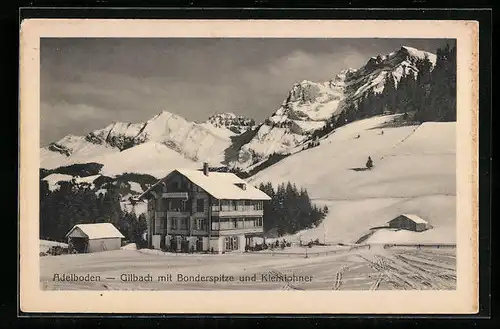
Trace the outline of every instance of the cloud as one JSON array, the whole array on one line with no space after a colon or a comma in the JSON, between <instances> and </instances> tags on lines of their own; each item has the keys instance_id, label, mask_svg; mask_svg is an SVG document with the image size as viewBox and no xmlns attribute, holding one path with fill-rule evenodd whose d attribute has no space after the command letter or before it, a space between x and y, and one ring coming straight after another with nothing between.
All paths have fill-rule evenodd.
<instances>
[{"instance_id":1,"label":"cloud","mask_svg":"<svg viewBox=\"0 0 500 329\"><path fill-rule=\"evenodd\" d=\"M40 129L41 145L45 145L58 140L64 136L70 134L81 135L85 135L93 129L88 130L90 126L96 129L101 127L103 122L107 121L109 124L113 119L115 113L84 104L70 104L65 102L51 103L42 102L40 105L41 110L40 123Z\"/></svg>"},{"instance_id":2,"label":"cloud","mask_svg":"<svg viewBox=\"0 0 500 329\"><path fill-rule=\"evenodd\" d=\"M42 74L41 97L42 101L41 112L42 116L41 141L44 145L69 133L76 134L85 134L93 130L101 128L113 121L139 122L144 121L160 111L165 110L180 114L189 120L202 121L215 112L234 112L261 120L275 111L284 99L293 84L304 79L319 81L330 79L345 66L347 56L342 57L339 64L339 58L326 53L314 54L298 50L283 56L245 66L236 60L224 66L219 59L215 67L207 67L206 63L199 62L191 67L184 67L185 75L179 78L179 68L175 76L167 75L144 76L144 74L134 75L128 69L121 72L85 69L59 64L45 63Z\"/></svg>"}]
</instances>

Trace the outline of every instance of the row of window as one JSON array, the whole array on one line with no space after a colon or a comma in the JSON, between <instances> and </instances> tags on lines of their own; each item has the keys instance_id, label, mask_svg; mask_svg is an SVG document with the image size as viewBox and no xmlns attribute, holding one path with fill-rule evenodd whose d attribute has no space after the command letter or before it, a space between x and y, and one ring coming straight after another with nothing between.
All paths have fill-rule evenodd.
<instances>
[{"instance_id":1,"label":"row of window","mask_svg":"<svg viewBox=\"0 0 500 329\"><path fill-rule=\"evenodd\" d=\"M168 228L172 230L187 230L188 228L188 224L189 218L183 218L171 217L164 220L162 220L160 225L160 229L163 230L165 229L165 223L167 223ZM206 231L207 229L207 223L205 219L196 219L193 221L193 225L192 229L197 230Z\"/></svg>"},{"instance_id":2,"label":"row of window","mask_svg":"<svg viewBox=\"0 0 500 329\"><path fill-rule=\"evenodd\" d=\"M212 230L221 230L240 229L251 228L262 227L263 223L262 218L258 217L259 218L250 218L228 219L222 219L219 221L217 220L212 222Z\"/></svg>"},{"instance_id":3,"label":"row of window","mask_svg":"<svg viewBox=\"0 0 500 329\"><path fill-rule=\"evenodd\" d=\"M217 220L212 222L212 230L227 230L236 229L257 228L262 227L263 223L262 218L258 217L259 218L249 218L229 219L225 219ZM189 218L183 218L171 217L160 221L160 225L155 227L155 234L159 234L164 233L168 230L188 230L188 224ZM192 229L200 231L207 231L208 226L207 224L207 220L202 218L198 218L193 221L193 225Z\"/></svg>"},{"instance_id":4,"label":"row of window","mask_svg":"<svg viewBox=\"0 0 500 329\"><path fill-rule=\"evenodd\" d=\"M263 201L237 200L221 200L220 204L216 204L211 208L216 211L240 211L259 210L263 210Z\"/></svg>"},{"instance_id":5,"label":"row of window","mask_svg":"<svg viewBox=\"0 0 500 329\"><path fill-rule=\"evenodd\" d=\"M238 201L222 200L219 205L213 205L212 208L213 211L244 211L263 210L263 205L262 201ZM167 211L188 212L190 209L191 205L190 201L183 200L177 199L167 200ZM205 212L205 199L201 198L196 199L196 212Z\"/></svg>"},{"instance_id":6,"label":"row of window","mask_svg":"<svg viewBox=\"0 0 500 329\"><path fill-rule=\"evenodd\" d=\"M166 209L167 207L167 211L184 212L190 212L191 202L189 201L178 199L172 199L170 200L166 200L167 204ZM205 199L197 199L196 202L196 212L204 212L205 210Z\"/></svg>"}]
</instances>

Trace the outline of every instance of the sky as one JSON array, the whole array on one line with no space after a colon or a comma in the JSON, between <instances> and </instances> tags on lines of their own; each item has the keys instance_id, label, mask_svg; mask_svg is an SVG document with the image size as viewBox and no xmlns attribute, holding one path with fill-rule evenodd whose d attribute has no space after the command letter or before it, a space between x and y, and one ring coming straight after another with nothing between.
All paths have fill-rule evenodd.
<instances>
[{"instance_id":1,"label":"sky","mask_svg":"<svg viewBox=\"0 0 500 329\"><path fill-rule=\"evenodd\" d=\"M321 82L330 80L343 69L362 67L370 57L395 51L404 45L435 53L436 49L450 41L439 39L218 39L168 38L154 39L120 38L43 38L40 42L40 145L45 146L69 134L83 135L117 121L126 122L144 122L163 110L175 113L191 121L203 122L214 113L229 112L250 117L260 122L277 110L287 95L293 84L305 80Z\"/></svg>"}]
</instances>

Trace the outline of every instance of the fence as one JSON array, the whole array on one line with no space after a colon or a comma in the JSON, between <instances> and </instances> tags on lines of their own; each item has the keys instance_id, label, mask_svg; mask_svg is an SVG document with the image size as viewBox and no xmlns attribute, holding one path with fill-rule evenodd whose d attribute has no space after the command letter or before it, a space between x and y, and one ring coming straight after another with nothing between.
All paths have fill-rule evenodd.
<instances>
[{"instance_id":1,"label":"fence","mask_svg":"<svg viewBox=\"0 0 500 329\"><path fill-rule=\"evenodd\" d=\"M308 247L305 247L303 252L287 252L270 250L264 251L247 251L247 253L263 255L267 255L272 257L276 256L281 257L302 257L306 258L322 256L344 253L348 252L352 249L346 247L345 249L338 249L332 250L318 251L310 252Z\"/></svg>"},{"instance_id":2,"label":"fence","mask_svg":"<svg viewBox=\"0 0 500 329\"><path fill-rule=\"evenodd\" d=\"M422 248L446 249L454 249L456 248L456 244L384 244L384 249L396 247L405 247L421 249Z\"/></svg>"}]
</instances>

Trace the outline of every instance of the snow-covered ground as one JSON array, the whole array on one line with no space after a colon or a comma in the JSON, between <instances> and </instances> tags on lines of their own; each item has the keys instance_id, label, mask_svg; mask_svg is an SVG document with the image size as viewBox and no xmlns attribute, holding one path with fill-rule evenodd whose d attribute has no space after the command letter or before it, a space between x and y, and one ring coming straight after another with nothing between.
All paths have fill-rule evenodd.
<instances>
[{"instance_id":1,"label":"snow-covered ground","mask_svg":"<svg viewBox=\"0 0 500 329\"><path fill-rule=\"evenodd\" d=\"M143 191L143 190L140 184L136 182L129 182L131 188L131 192L132 191L139 193L142 193Z\"/></svg>"},{"instance_id":2,"label":"snow-covered ground","mask_svg":"<svg viewBox=\"0 0 500 329\"><path fill-rule=\"evenodd\" d=\"M397 289L402 290L421 289L446 290L456 288L455 254L452 249L412 248L394 248L387 249L379 248L363 249L334 253L309 252L306 258L304 254L284 253L280 254L264 253L230 253L221 255L197 254L150 253L142 250L124 250L108 251L90 254L74 254L40 258L40 289L53 290L207 290L215 289L244 290L379 290ZM62 281L54 280L56 274L93 275L98 281ZM203 282L179 280L179 274L182 278L199 276L233 277L235 281ZM134 277L145 277L149 275L152 281L132 281ZM171 281L161 279L169 274L173 277ZM280 280L285 275L290 282Z\"/></svg>"},{"instance_id":3,"label":"snow-covered ground","mask_svg":"<svg viewBox=\"0 0 500 329\"><path fill-rule=\"evenodd\" d=\"M154 142L147 142L142 144L118 153L114 153L94 158L93 161L104 164L101 173L108 176L118 175L125 172L129 172L149 174L155 177L163 177L169 172L175 168L179 167L184 168L196 168L200 165L183 156L170 148L162 144Z\"/></svg>"},{"instance_id":4,"label":"snow-covered ground","mask_svg":"<svg viewBox=\"0 0 500 329\"><path fill-rule=\"evenodd\" d=\"M54 191L58 189L59 189L59 182L62 181L71 181L73 177L74 176L63 174L50 174L42 180L47 181L48 185L50 191Z\"/></svg>"},{"instance_id":5,"label":"snow-covered ground","mask_svg":"<svg viewBox=\"0 0 500 329\"><path fill-rule=\"evenodd\" d=\"M44 240L40 240L40 252L47 252L51 247L58 246L65 248L69 247L68 246L68 244L54 241Z\"/></svg>"},{"instance_id":6,"label":"snow-covered ground","mask_svg":"<svg viewBox=\"0 0 500 329\"><path fill-rule=\"evenodd\" d=\"M120 248L122 250L137 250L137 247L135 243L130 243L126 245L125 245Z\"/></svg>"},{"instance_id":7,"label":"snow-covered ground","mask_svg":"<svg viewBox=\"0 0 500 329\"><path fill-rule=\"evenodd\" d=\"M136 202L133 206L130 201L126 200L127 201L121 201L120 204L122 210L130 213L133 212L138 216L147 212L147 203L145 202Z\"/></svg>"},{"instance_id":8,"label":"snow-covered ground","mask_svg":"<svg viewBox=\"0 0 500 329\"><path fill-rule=\"evenodd\" d=\"M430 122L420 125L391 128L377 128L397 116L392 116L380 116L354 122L338 129L331 135L321 140L319 146L297 153L265 169L249 180L255 184L269 181L275 184L290 181L301 187L307 188L310 196L317 205L329 207L329 215L319 227L301 232L286 238L295 241L301 240L306 241L317 239L331 243L354 242L372 228L385 225L388 221L403 213L413 213L428 221L434 228L411 237L411 241L421 241L441 243L455 243L456 204L455 123L444 123ZM375 167L371 170L363 170L368 156L372 157Z\"/></svg>"},{"instance_id":9,"label":"snow-covered ground","mask_svg":"<svg viewBox=\"0 0 500 329\"><path fill-rule=\"evenodd\" d=\"M59 187L59 182L64 181L70 181L74 179L77 184L81 184L84 183L88 184L93 188L93 184L94 180L101 176L100 175L96 175L84 177L74 177L70 175L62 174L51 174L43 178L43 180L47 181L47 182L49 186L49 190L53 191L58 189Z\"/></svg>"}]
</instances>

